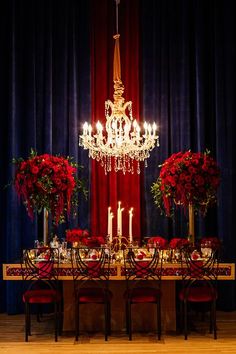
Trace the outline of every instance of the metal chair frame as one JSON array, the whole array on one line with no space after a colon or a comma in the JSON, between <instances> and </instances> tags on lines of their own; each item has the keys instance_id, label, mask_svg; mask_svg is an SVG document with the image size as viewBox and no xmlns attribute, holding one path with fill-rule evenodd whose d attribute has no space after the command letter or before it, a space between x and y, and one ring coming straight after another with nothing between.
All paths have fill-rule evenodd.
<instances>
[{"instance_id":1,"label":"metal chair frame","mask_svg":"<svg viewBox=\"0 0 236 354\"><path fill-rule=\"evenodd\" d=\"M210 333L214 332L214 339L217 339L216 312L217 290L218 264L217 251L212 249L211 255L207 258L193 259L192 255L193 249L192 247L187 247L182 250L181 258L182 266L182 288L179 295L180 301L181 329L182 331L184 322L184 337L186 341L188 337L188 304L193 303L205 303L210 305ZM206 296L198 297L199 293Z\"/></svg>"},{"instance_id":2,"label":"metal chair frame","mask_svg":"<svg viewBox=\"0 0 236 354\"><path fill-rule=\"evenodd\" d=\"M25 304L25 341L28 342L28 338L31 334L31 305L36 304L38 307L44 304L53 304L54 310L54 329L55 341L58 341L58 335L61 334L62 326L61 320L62 318L61 314L62 300L62 296L59 290L58 272L59 262L59 250L47 247L43 248L27 249L23 251L23 257L21 262L22 276L23 281L27 284L27 289L23 294L23 300ZM44 251L46 254L47 258L41 259L36 259ZM37 311L37 320L40 321L40 315ZM40 299L45 298L41 302ZM34 254L36 258L31 255Z\"/></svg>"},{"instance_id":3,"label":"metal chair frame","mask_svg":"<svg viewBox=\"0 0 236 354\"><path fill-rule=\"evenodd\" d=\"M145 290L151 294L152 300L148 301L144 301L143 303L147 302L156 304L157 310L157 336L159 341L161 337L161 287L162 265L162 250L155 248L153 249L154 251L152 258L143 260L138 259L135 254L137 249L130 247L123 251L124 256L124 260L126 283L126 291L124 295L125 299L126 326L126 330L130 341L132 340L132 304L139 303L143 301L137 302L137 297L139 292L144 292L145 295ZM151 280L155 280L155 288L147 286L147 281Z\"/></svg>"},{"instance_id":4,"label":"metal chair frame","mask_svg":"<svg viewBox=\"0 0 236 354\"><path fill-rule=\"evenodd\" d=\"M71 259L74 288L75 310L75 340L78 341L79 336L80 308L80 304L86 304L95 303L104 305L105 341L107 341L111 331L111 302L112 294L109 288L110 264L110 259L107 254L106 249L102 247L94 247L90 249L89 247L80 247L71 249ZM93 260L87 258L91 251L96 252L97 258ZM87 286L85 285L88 281L92 281L92 285ZM82 301L84 297L86 300Z\"/></svg>"}]
</instances>

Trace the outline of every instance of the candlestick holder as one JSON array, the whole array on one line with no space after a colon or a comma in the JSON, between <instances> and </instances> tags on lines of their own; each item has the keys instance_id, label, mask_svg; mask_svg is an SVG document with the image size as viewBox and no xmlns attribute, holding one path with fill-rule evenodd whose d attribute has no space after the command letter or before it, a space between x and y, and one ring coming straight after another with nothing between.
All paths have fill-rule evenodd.
<instances>
[{"instance_id":1,"label":"candlestick holder","mask_svg":"<svg viewBox=\"0 0 236 354\"><path fill-rule=\"evenodd\" d=\"M113 237L111 244L111 249L115 252L121 251L129 246L129 241L126 237L121 235L121 234L116 235L118 236Z\"/></svg>"}]
</instances>

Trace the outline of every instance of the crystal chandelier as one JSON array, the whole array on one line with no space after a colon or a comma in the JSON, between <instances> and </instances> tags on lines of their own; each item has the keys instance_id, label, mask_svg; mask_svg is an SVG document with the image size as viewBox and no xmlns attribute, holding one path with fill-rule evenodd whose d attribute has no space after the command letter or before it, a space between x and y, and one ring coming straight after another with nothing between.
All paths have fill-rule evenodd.
<instances>
[{"instance_id":1,"label":"crystal chandelier","mask_svg":"<svg viewBox=\"0 0 236 354\"><path fill-rule=\"evenodd\" d=\"M93 133L92 125L85 122L83 126L83 133L80 137L79 145L89 150L89 157L95 159L100 162L103 167L106 174L114 169L115 172L120 171L124 174L127 172L135 173L134 172L140 173L140 162L144 162L145 168L147 165L147 160L150 156L150 152L155 146L159 146L159 138L157 134L157 127L155 123L151 125L146 122L143 125L144 130L142 133L139 123L132 117L132 101L125 102L122 96L124 92L124 86L121 80L121 74L120 55L118 27L118 8L119 0L116 0L116 24L117 34L112 37L115 39L113 71L114 95L113 93L114 102L108 99L105 103L105 115L106 121L105 128L105 132L102 124L98 121L96 125L96 132Z\"/></svg>"}]
</instances>

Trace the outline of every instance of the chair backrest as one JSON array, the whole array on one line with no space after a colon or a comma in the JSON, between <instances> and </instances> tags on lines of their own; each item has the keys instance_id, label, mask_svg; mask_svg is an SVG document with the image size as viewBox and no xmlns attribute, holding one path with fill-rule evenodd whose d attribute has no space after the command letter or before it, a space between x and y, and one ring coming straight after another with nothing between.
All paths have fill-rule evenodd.
<instances>
[{"instance_id":1,"label":"chair backrest","mask_svg":"<svg viewBox=\"0 0 236 354\"><path fill-rule=\"evenodd\" d=\"M25 249L23 252L22 263L21 261L22 276L23 280L27 281L31 281L31 289L35 284L36 282L47 283L48 285L54 283L54 288L57 281L58 281L58 277L59 271L58 273L59 261L59 251L57 248L41 247L42 248Z\"/></svg>"},{"instance_id":2,"label":"chair backrest","mask_svg":"<svg viewBox=\"0 0 236 354\"><path fill-rule=\"evenodd\" d=\"M191 247L187 247L182 250L181 258L182 268L182 275L183 285L186 289L192 286L200 285L203 286L207 286L211 288L215 288L218 276L218 266L219 264L217 256L217 250L213 249L206 255L208 256L203 257L200 249Z\"/></svg>"},{"instance_id":3,"label":"chair backrest","mask_svg":"<svg viewBox=\"0 0 236 354\"><path fill-rule=\"evenodd\" d=\"M109 281L110 269L110 258L105 247L92 247L94 248L86 247L79 247L71 249L71 259L73 279L75 281L80 281L81 284L90 280L94 281L99 283L100 281L107 282Z\"/></svg>"},{"instance_id":4,"label":"chair backrest","mask_svg":"<svg viewBox=\"0 0 236 354\"><path fill-rule=\"evenodd\" d=\"M162 258L163 260L162 253L163 251L157 248L152 248L152 254L148 254L148 256L143 252L140 253L139 249L134 247L128 247L123 252L125 271L125 276L127 281L131 281L138 283L145 280L161 280L162 272Z\"/></svg>"}]
</instances>

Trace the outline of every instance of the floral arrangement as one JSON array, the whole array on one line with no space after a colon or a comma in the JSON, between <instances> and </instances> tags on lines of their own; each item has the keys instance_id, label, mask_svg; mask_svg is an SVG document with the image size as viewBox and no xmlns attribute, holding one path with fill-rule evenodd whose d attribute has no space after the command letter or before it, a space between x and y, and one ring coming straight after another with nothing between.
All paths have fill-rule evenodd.
<instances>
[{"instance_id":1,"label":"floral arrangement","mask_svg":"<svg viewBox=\"0 0 236 354\"><path fill-rule=\"evenodd\" d=\"M78 229L80 228L76 228L74 229L66 230L66 241L73 243L74 242L82 242L83 240L84 239L89 237L89 233L88 230Z\"/></svg>"},{"instance_id":2,"label":"floral arrangement","mask_svg":"<svg viewBox=\"0 0 236 354\"><path fill-rule=\"evenodd\" d=\"M78 204L78 192L82 191L86 197L86 191L82 180L80 180L76 177L76 173L78 165L72 162L72 158L69 157L55 156L48 154L38 155L35 151L31 149L30 156L25 160L21 158L12 160L17 166L14 181L14 186L19 197L23 202L31 219L34 217L34 212L41 212L43 208L44 208L50 212L52 216L52 221L56 224L63 222L65 222L65 214L69 215L72 207L75 215L76 213L75 208Z\"/></svg>"},{"instance_id":3,"label":"floral arrangement","mask_svg":"<svg viewBox=\"0 0 236 354\"><path fill-rule=\"evenodd\" d=\"M148 239L148 246L152 245L152 244L161 249L165 249L167 247L168 241L164 238L160 236L153 236Z\"/></svg>"},{"instance_id":4,"label":"floral arrangement","mask_svg":"<svg viewBox=\"0 0 236 354\"><path fill-rule=\"evenodd\" d=\"M90 238L84 240L84 245L90 247L90 248L95 247L99 247L105 244L105 242L104 237L100 236L94 236Z\"/></svg>"},{"instance_id":5,"label":"floral arrangement","mask_svg":"<svg viewBox=\"0 0 236 354\"><path fill-rule=\"evenodd\" d=\"M172 216L176 206L180 205L187 208L191 203L195 211L200 211L204 216L207 211L208 207L216 203L217 189L220 183L220 171L215 161L210 155L209 151L202 153L194 153L190 151L185 152L179 152L171 155L161 166L160 175L155 183L152 184L151 190L155 203L160 210L168 216Z\"/></svg>"},{"instance_id":6,"label":"floral arrangement","mask_svg":"<svg viewBox=\"0 0 236 354\"><path fill-rule=\"evenodd\" d=\"M188 240L183 238L174 238L172 239L171 239L169 243L169 247L172 249L180 249L186 246L189 246L190 244Z\"/></svg>"},{"instance_id":7,"label":"floral arrangement","mask_svg":"<svg viewBox=\"0 0 236 354\"><path fill-rule=\"evenodd\" d=\"M78 228L74 228L76 229L66 230L66 241L70 242L71 243L77 242L82 245L89 247L98 247L105 243L105 241L103 237L101 236L94 236L90 238L88 230L83 230Z\"/></svg>"},{"instance_id":8,"label":"floral arrangement","mask_svg":"<svg viewBox=\"0 0 236 354\"><path fill-rule=\"evenodd\" d=\"M220 248L221 246L221 242L219 238L215 237L203 237L200 241L201 248L202 247L208 247L216 250Z\"/></svg>"}]
</instances>

